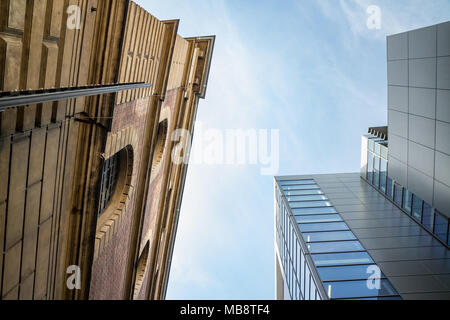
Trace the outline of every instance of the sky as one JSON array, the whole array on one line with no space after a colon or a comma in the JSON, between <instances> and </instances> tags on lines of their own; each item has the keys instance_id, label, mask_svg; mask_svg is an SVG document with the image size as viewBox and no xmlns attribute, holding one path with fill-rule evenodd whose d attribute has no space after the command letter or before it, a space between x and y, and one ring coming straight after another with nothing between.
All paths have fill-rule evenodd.
<instances>
[{"instance_id":1,"label":"sky","mask_svg":"<svg viewBox=\"0 0 450 320\"><path fill-rule=\"evenodd\" d=\"M387 125L386 36L450 20L450 0L200 0L137 0L136 2L160 20L180 19L179 34L185 37L217 35L206 98L200 101L197 119L198 128L221 130L234 129L279 129L279 170L271 175L261 175L261 166L249 163L243 165L191 163L188 170L167 294L167 299L274 299L274 222L273 175L290 175L359 172L361 137L369 127ZM373 13L366 10L375 4L380 10L380 28L369 28L367 22ZM205 140L204 130L195 130L194 143Z\"/></svg>"}]
</instances>

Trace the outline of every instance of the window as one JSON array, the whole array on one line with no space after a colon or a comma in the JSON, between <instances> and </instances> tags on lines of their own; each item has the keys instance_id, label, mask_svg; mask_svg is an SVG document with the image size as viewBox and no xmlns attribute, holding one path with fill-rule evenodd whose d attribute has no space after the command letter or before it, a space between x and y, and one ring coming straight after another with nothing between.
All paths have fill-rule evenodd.
<instances>
[{"instance_id":1,"label":"window","mask_svg":"<svg viewBox=\"0 0 450 320\"><path fill-rule=\"evenodd\" d=\"M320 188L316 185L294 185L292 186L282 186L283 191L300 190L316 190Z\"/></svg>"},{"instance_id":2,"label":"window","mask_svg":"<svg viewBox=\"0 0 450 320\"><path fill-rule=\"evenodd\" d=\"M402 207L406 212L411 213L412 201L412 194L409 190L405 189L403 195L403 205Z\"/></svg>"},{"instance_id":3,"label":"window","mask_svg":"<svg viewBox=\"0 0 450 320\"><path fill-rule=\"evenodd\" d=\"M331 231L342 231L349 230L349 227L343 222L338 222L334 223L319 223L298 225L301 232L310 232Z\"/></svg>"},{"instance_id":4,"label":"window","mask_svg":"<svg viewBox=\"0 0 450 320\"><path fill-rule=\"evenodd\" d=\"M325 282L324 285L330 295L331 299L339 298L360 297L387 296L396 295L398 294L387 279L380 280L380 288L370 288L367 284L367 280L357 281L328 282Z\"/></svg>"},{"instance_id":5,"label":"window","mask_svg":"<svg viewBox=\"0 0 450 320\"><path fill-rule=\"evenodd\" d=\"M368 154L368 165L367 176L367 180L371 183L373 183L373 157L373 153L369 151ZM369 142L371 141L370 139Z\"/></svg>"},{"instance_id":6,"label":"window","mask_svg":"<svg viewBox=\"0 0 450 320\"><path fill-rule=\"evenodd\" d=\"M388 177L387 176L387 181L386 194L392 201L393 197L393 189L394 191L393 185L394 183L392 179Z\"/></svg>"},{"instance_id":7,"label":"window","mask_svg":"<svg viewBox=\"0 0 450 320\"><path fill-rule=\"evenodd\" d=\"M311 201L324 200L328 200L328 198L326 196L322 195L304 195L300 196L288 196L286 197L287 201L291 202L300 201Z\"/></svg>"},{"instance_id":8,"label":"window","mask_svg":"<svg viewBox=\"0 0 450 320\"><path fill-rule=\"evenodd\" d=\"M428 203L424 201L423 204L423 218L422 223L426 229L427 229L432 232L433 232L434 218L434 210Z\"/></svg>"},{"instance_id":9,"label":"window","mask_svg":"<svg viewBox=\"0 0 450 320\"><path fill-rule=\"evenodd\" d=\"M307 223L328 222L335 222L342 221L342 218L337 214L322 214L320 215L295 216L297 222L300 223Z\"/></svg>"},{"instance_id":10,"label":"window","mask_svg":"<svg viewBox=\"0 0 450 320\"><path fill-rule=\"evenodd\" d=\"M168 121L169 120L165 119L158 124L156 141L153 153L152 164L151 171L153 178L158 171L162 161L166 143L168 132Z\"/></svg>"},{"instance_id":11,"label":"window","mask_svg":"<svg viewBox=\"0 0 450 320\"><path fill-rule=\"evenodd\" d=\"M326 267L322 267L318 268L318 272L323 282L324 281L352 280L364 280L373 274L369 268L377 267L374 265L354 265L352 266ZM380 274L382 278L386 277L382 274Z\"/></svg>"},{"instance_id":12,"label":"window","mask_svg":"<svg viewBox=\"0 0 450 320\"><path fill-rule=\"evenodd\" d=\"M402 188L399 184L395 183L394 186L394 202L400 207L402 207L403 191L403 186Z\"/></svg>"},{"instance_id":13,"label":"window","mask_svg":"<svg viewBox=\"0 0 450 320\"><path fill-rule=\"evenodd\" d=\"M363 264L369 264L374 262L367 252L351 252L349 253L343 253L321 254L313 254L312 257L317 267L324 266L350 265Z\"/></svg>"},{"instance_id":14,"label":"window","mask_svg":"<svg viewBox=\"0 0 450 320\"><path fill-rule=\"evenodd\" d=\"M378 189L379 187L379 181L380 177L379 173L380 167L380 158L376 156L374 158L374 164L373 179L373 183Z\"/></svg>"},{"instance_id":15,"label":"window","mask_svg":"<svg viewBox=\"0 0 450 320\"><path fill-rule=\"evenodd\" d=\"M291 208L307 208L324 207L328 207L332 206L330 202L328 201L299 201L295 202L291 202L290 204Z\"/></svg>"},{"instance_id":16,"label":"window","mask_svg":"<svg viewBox=\"0 0 450 320\"><path fill-rule=\"evenodd\" d=\"M423 203L422 199L421 199L415 195L413 195L412 208L412 215L414 219L421 223L422 221L422 213Z\"/></svg>"},{"instance_id":17,"label":"window","mask_svg":"<svg viewBox=\"0 0 450 320\"><path fill-rule=\"evenodd\" d=\"M384 193L386 193L386 189L387 167L387 161L383 159L381 159L380 162L380 190Z\"/></svg>"},{"instance_id":18,"label":"window","mask_svg":"<svg viewBox=\"0 0 450 320\"><path fill-rule=\"evenodd\" d=\"M113 196L115 191L119 173L120 169L120 151L105 161L103 166L101 178L100 194L98 210L98 215L101 215L109 205Z\"/></svg>"},{"instance_id":19,"label":"window","mask_svg":"<svg viewBox=\"0 0 450 320\"><path fill-rule=\"evenodd\" d=\"M136 277L135 282L133 299L136 300L138 297L141 289L145 274L148 259L149 247L149 242L147 242L146 245L139 258L136 273Z\"/></svg>"},{"instance_id":20,"label":"window","mask_svg":"<svg viewBox=\"0 0 450 320\"><path fill-rule=\"evenodd\" d=\"M300 190L286 191L283 193L287 196L291 196L306 195L321 195L324 193L320 190L317 189L313 190Z\"/></svg>"},{"instance_id":21,"label":"window","mask_svg":"<svg viewBox=\"0 0 450 320\"><path fill-rule=\"evenodd\" d=\"M308 233L304 233L303 236L304 240L308 243L310 242L331 241L352 240L357 239L351 231L339 231L337 232L322 232Z\"/></svg>"},{"instance_id":22,"label":"window","mask_svg":"<svg viewBox=\"0 0 450 320\"><path fill-rule=\"evenodd\" d=\"M339 241L337 242L326 242L312 243L308 244L308 248L311 253L320 253L343 252L364 251L363 247L359 241Z\"/></svg>"},{"instance_id":23,"label":"window","mask_svg":"<svg viewBox=\"0 0 450 320\"><path fill-rule=\"evenodd\" d=\"M282 180L279 182L281 186L298 185L308 185L312 184L315 185L315 181L310 179L306 179L308 180Z\"/></svg>"},{"instance_id":24,"label":"window","mask_svg":"<svg viewBox=\"0 0 450 320\"><path fill-rule=\"evenodd\" d=\"M447 243L447 239L448 225L449 223L448 218L444 217L441 213L436 210L434 225L434 233L439 239L445 243Z\"/></svg>"},{"instance_id":25,"label":"window","mask_svg":"<svg viewBox=\"0 0 450 320\"><path fill-rule=\"evenodd\" d=\"M322 214L337 213L337 212L334 207L319 207L317 208L293 208L292 211L294 215L307 215Z\"/></svg>"}]
</instances>

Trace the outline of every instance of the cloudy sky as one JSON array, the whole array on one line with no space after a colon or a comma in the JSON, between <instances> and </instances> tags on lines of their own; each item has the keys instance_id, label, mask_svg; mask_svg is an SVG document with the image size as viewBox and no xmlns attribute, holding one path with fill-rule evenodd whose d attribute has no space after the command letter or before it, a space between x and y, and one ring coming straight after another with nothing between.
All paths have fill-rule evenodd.
<instances>
[{"instance_id":1,"label":"cloudy sky","mask_svg":"<svg viewBox=\"0 0 450 320\"><path fill-rule=\"evenodd\" d=\"M393 34L450 20L450 0L444 0L215 0L137 0L136 2L159 19L181 19L179 34L188 37L215 34L217 38L206 99L200 102L197 120L205 130L248 129L279 129L279 175L321 173L358 172L360 162L360 137L371 126L387 125L386 47L386 35ZM273 196L273 176L262 176L259 165L221 165L191 164L187 177L167 296L168 299L274 299ZM377 5L381 11L381 29L369 29L367 7ZM196 142L203 141L206 136L199 129L193 137Z\"/></svg>"}]
</instances>

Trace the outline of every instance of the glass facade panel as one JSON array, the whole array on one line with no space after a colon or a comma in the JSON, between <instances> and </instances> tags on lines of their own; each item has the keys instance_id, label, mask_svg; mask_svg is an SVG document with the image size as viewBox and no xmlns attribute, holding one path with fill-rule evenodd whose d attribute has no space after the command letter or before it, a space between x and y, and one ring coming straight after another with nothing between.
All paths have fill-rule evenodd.
<instances>
[{"instance_id":1,"label":"glass facade panel","mask_svg":"<svg viewBox=\"0 0 450 320\"><path fill-rule=\"evenodd\" d=\"M392 179L389 177L387 177L387 181L386 194L388 197L388 198L393 199L393 192L394 188L393 187L394 183Z\"/></svg>"},{"instance_id":2,"label":"glass facade panel","mask_svg":"<svg viewBox=\"0 0 450 320\"><path fill-rule=\"evenodd\" d=\"M378 156L374 156L374 164L373 179L373 183L378 189L379 187L379 183L380 175L379 177L380 163L380 159Z\"/></svg>"},{"instance_id":3,"label":"glass facade panel","mask_svg":"<svg viewBox=\"0 0 450 320\"><path fill-rule=\"evenodd\" d=\"M320 188L316 185L294 185L292 186L282 186L282 188L284 191L299 190L313 190L318 189Z\"/></svg>"},{"instance_id":4,"label":"glass facade panel","mask_svg":"<svg viewBox=\"0 0 450 320\"><path fill-rule=\"evenodd\" d=\"M333 205L328 201L296 201L294 202L290 202L290 205L292 209L299 208L306 208L325 207L329 207Z\"/></svg>"},{"instance_id":5,"label":"glass facade panel","mask_svg":"<svg viewBox=\"0 0 450 320\"><path fill-rule=\"evenodd\" d=\"M403 188L399 185L396 182L394 185L394 202L400 207L402 206L403 194Z\"/></svg>"},{"instance_id":6,"label":"glass facade panel","mask_svg":"<svg viewBox=\"0 0 450 320\"><path fill-rule=\"evenodd\" d=\"M365 264L369 264L374 262L367 252L352 252L350 253L344 253L322 254L313 254L312 257L317 267L318 266L331 266L346 265Z\"/></svg>"},{"instance_id":7,"label":"glass facade panel","mask_svg":"<svg viewBox=\"0 0 450 320\"><path fill-rule=\"evenodd\" d=\"M432 232L433 231L434 219L434 210L428 203L424 201L423 204L423 216L422 223L425 228Z\"/></svg>"},{"instance_id":8,"label":"glass facade panel","mask_svg":"<svg viewBox=\"0 0 450 320\"><path fill-rule=\"evenodd\" d=\"M320 195L324 193L321 190L317 189L315 190L300 190L286 191L283 193L287 196L308 195Z\"/></svg>"},{"instance_id":9,"label":"glass facade panel","mask_svg":"<svg viewBox=\"0 0 450 320\"><path fill-rule=\"evenodd\" d=\"M374 159L373 154L372 152L368 152L368 163L367 176L367 180L371 183L373 183L373 157ZM370 139L369 141L371 141Z\"/></svg>"},{"instance_id":10,"label":"glass facade panel","mask_svg":"<svg viewBox=\"0 0 450 320\"><path fill-rule=\"evenodd\" d=\"M413 195L412 208L412 214L413 218L417 220L418 222L422 222L422 211L423 203L422 199L421 199L415 195Z\"/></svg>"},{"instance_id":11,"label":"glass facade panel","mask_svg":"<svg viewBox=\"0 0 450 320\"><path fill-rule=\"evenodd\" d=\"M302 201L311 201L324 200L328 200L328 198L326 196L322 195L298 195L296 196L287 196L286 198L289 202Z\"/></svg>"},{"instance_id":12,"label":"glass facade panel","mask_svg":"<svg viewBox=\"0 0 450 320\"><path fill-rule=\"evenodd\" d=\"M315 181L310 179L306 179L308 180L280 180L279 182L281 186L298 185L306 185L315 184Z\"/></svg>"},{"instance_id":13,"label":"glass facade panel","mask_svg":"<svg viewBox=\"0 0 450 320\"><path fill-rule=\"evenodd\" d=\"M323 281L351 280L365 280L372 276L374 273L370 270L377 265L354 265L352 266L328 267L321 267L317 269L322 280ZM381 278L384 278L384 276L380 271Z\"/></svg>"},{"instance_id":14,"label":"glass facade panel","mask_svg":"<svg viewBox=\"0 0 450 320\"><path fill-rule=\"evenodd\" d=\"M445 243L447 243L448 221L448 219L441 214L437 210L435 214L434 228L434 232L439 239Z\"/></svg>"},{"instance_id":15,"label":"glass facade panel","mask_svg":"<svg viewBox=\"0 0 450 320\"><path fill-rule=\"evenodd\" d=\"M343 222L338 222L334 223L323 223L307 224L299 225L299 228L301 232L310 232L331 231L342 231L349 230L349 227Z\"/></svg>"},{"instance_id":16,"label":"glass facade panel","mask_svg":"<svg viewBox=\"0 0 450 320\"><path fill-rule=\"evenodd\" d=\"M337 213L337 212L334 207L319 207L317 208L296 208L292 209L293 214L296 215L305 215L318 214L322 214Z\"/></svg>"},{"instance_id":17,"label":"glass facade panel","mask_svg":"<svg viewBox=\"0 0 450 320\"><path fill-rule=\"evenodd\" d=\"M308 233L304 233L303 236L304 240L309 243L310 242L331 241L349 240L353 240L357 238L354 235L351 231L341 231L337 232L322 232Z\"/></svg>"},{"instance_id":18,"label":"glass facade panel","mask_svg":"<svg viewBox=\"0 0 450 320\"><path fill-rule=\"evenodd\" d=\"M359 241L339 241L337 242L326 242L312 243L308 244L308 248L311 253L322 253L341 252L364 251L364 248Z\"/></svg>"},{"instance_id":19,"label":"glass facade panel","mask_svg":"<svg viewBox=\"0 0 450 320\"><path fill-rule=\"evenodd\" d=\"M384 193L386 193L386 188L387 170L387 161L383 159L381 159L380 162L380 190Z\"/></svg>"},{"instance_id":20,"label":"glass facade panel","mask_svg":"<svg viewBox=\"0 0 450 320\"><path fill-rule=\"evenodd\" d=\"M327 214L323 214L319 215L315 215L299 216L295 216L297 223L309 223L328 222L335 222L342 221L342 218L337 214L333 214L325 215Z\"/></svg>"},{"instance_id":21,"label":"glass facade panel","mask_svg":"<svg viewBox=\"0 0 450 320\"><path fill-rule=\"evenodd\" d=\"M387 147L383 145L381 145L380 149L380 153L381 157L387 160L388 158L388 147Z\"/></svg>"},{"instance_id":22,"label":"glass facade panel","mask_svg":"<svg viewBox=\"0 0 450 320\"><path fill-rule=\"evenodd\" d=\"M366 280L360 281L353 281L331 282L325 282L324 285L328 293L331 294L330 298L335 299L335 298L366 297L398 295L396 291L392 286L388 280L384 279L379 281L379 286L375 285L369 286Z\"/></svg>"},{"instance_id":23,"label":"glass facade panel","mask_svg":"<svg viewBox=\"0 0 450 320\"><path fill-rule=\"evenodd\" d=\"M402 207L406 212L411 213L412 203L412 194L409 190L405 189L403 193L403 202Z\"/></svg>"}]
</instances>

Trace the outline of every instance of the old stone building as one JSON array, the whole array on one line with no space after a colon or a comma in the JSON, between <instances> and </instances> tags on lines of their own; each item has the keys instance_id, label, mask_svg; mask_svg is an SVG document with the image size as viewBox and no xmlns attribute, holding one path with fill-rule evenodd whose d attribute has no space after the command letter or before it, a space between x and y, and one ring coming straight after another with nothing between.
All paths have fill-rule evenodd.
<instances>
[{"instance_id":1,"label":"old stone building","mask_svg":"<svg viewBox=\"0 0 450 320\"><path fill-rule=\"evenodd\" d=\"M164 299L187 166L171 162L171 155L179 140L170 138L173 131L182 128L192 132L199 100L205 96L214 43L214 36L186 38L177 35L179 20L160 21L130 0L0 0L0 101L7 99L35 102L0 107L0 298L5 299ZM138 83L134 89L124 91L116 84ZM92 87L96 95L79 93ZM106 87L115 92L100 94Z\"/></svg>"}]
</instances>

